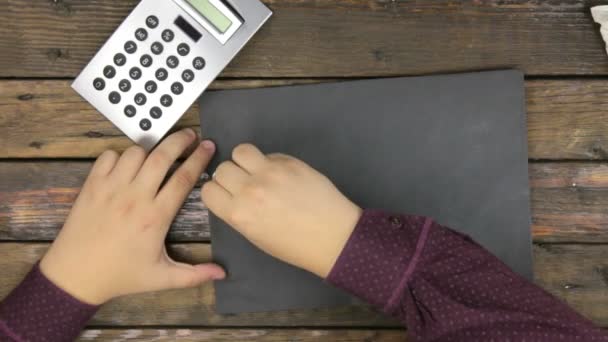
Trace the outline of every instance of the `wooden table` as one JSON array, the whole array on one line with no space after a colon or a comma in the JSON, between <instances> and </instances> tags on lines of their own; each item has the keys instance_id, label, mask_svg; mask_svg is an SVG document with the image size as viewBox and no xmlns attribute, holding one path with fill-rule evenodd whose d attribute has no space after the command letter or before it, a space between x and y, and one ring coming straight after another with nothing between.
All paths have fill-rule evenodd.
<instances>
[{"instance_id":1,"label":"wooden table","mask_svg":"<svg viewBox=\"0 0 608 342\"><path fill-rule=\"evenodd\" d=\"M275 11L275 16L212 86L217 89L258 87L351 78L424 74L513 67L526 71L526 85L536 282L600 325L608 327L608 81L608 59L597 27L592 21L588 8L602 1L477 0L473 1L337 0L263 0ZM136 0L4 0L0 2L0 214L0 298L15 286L48 246L62 224L95 156L106 149L123 150L131 142L69 88L70 82L135 4ZM346 308L221 316L214 312L214 297L211 285L195 289L132 296L110 302L95 316L85 336L94 340L170 341L182 336L201 341L223 340L290 341L401 341L404 333L396 323L366 308ZM209 260L209 227L206 210L194 191L173 225L169 238L172 250L187 262ZM196 106L180 122L178 127L199 126Z\"/></svg>"}]
</instances>

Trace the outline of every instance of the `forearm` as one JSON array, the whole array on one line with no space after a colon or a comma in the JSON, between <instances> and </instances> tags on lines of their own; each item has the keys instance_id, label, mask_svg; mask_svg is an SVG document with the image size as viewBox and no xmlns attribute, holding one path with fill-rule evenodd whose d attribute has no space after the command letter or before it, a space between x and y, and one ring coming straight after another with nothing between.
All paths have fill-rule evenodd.
<instances>
[{"instance_id":1,"label":"forearm","mask_svg":"<svg viewBox=\"0 0 608 342\"><path fill-rule=\"evenodd\" d=\"M513 272L499 260L467 237L439 225L427 218L403 215L392 216L383 212L367 210L363 215L328 277L328 281L354 294L407 325L412 339L425 341L434 340L510 339L553 340L579 338L583 340L605 338L604 334L590 322L546 292Z\"/></svg>"},{"instance_id":2,"label":"forearm","mask_svg":"<svg viewBox=\"0 0 608 342\"><path fill-rule=\"evenodd\" d=\"M20 285L11 292L0 304L0 341L49 341L58 342L75 340L88 320L94 315L98 307L81 302L55 285L44 276L36 264Z\"/></svg>"}]
</instances>

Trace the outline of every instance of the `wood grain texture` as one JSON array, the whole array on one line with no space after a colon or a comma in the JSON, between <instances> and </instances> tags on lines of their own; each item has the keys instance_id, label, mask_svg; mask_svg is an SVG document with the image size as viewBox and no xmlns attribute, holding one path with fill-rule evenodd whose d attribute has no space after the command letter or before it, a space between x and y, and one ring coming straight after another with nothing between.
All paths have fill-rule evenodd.
<instances>
[{"instance_id":1,"label":"wood grain texture","mask_svg":"<svg viewBox=\"0 0 608 342\"><path fill-rule=\"evenodd\" d=\"M205 285L200 288L151 293L120 298L105 305L90 323L96 326L173 325L203 326L294 327L352 327L356 326L369 327L399 327L395 322L384 317L367 308L359 307L246 314L220 316L214 312L214 297L212 285ZM608 245L591 245L562 244L558 245L537 245L534 249L535 282L565 301L574 308L600 325L608 327ZM41 243L22 244L16 243L0 243L0 269L3 275L0 279L0 298L4 297L22 278L33 264L44 252L49 245ZM170 247L171 252L177 259L189 262L201 262L208 261L210 257L209 244L176 244Z\"/></svg>"},{"instance_id":2,"label":"wood grain texture","mask_svg":"<svg viewBox=\"0 0 608 342\"><path fill-rule=\"evenodd\" d=\"M589 7L603 2L599 0L552 0L548 1L528 0L399 1L381 0L334 0L316 1L294 0L263 0L276 14L222 75L232 77L329 77L415 74L511 67L521 68L529 75L571 75L608 74L608 62L598 28L591 19ZM84 66L135 5L137 0L93 0L29 1L25 7L22 0L0 1L0 77L74 77Z\"/></svg>"},{"instance_id":3,"label":"wood grain texture","mask_svg":"<svg viewBox=\"0 0 608 342\"><path fill-rule=\"evenodd\" d=\"M93 341L101 342L105 341L120 342L162 342L185 341L225 341L236 342L245 341L278 342L291 341L296 342L319 342L323 341L342 342L406 342L405 331L399 330L350 330L338 329L334 330L304 329L176 329L154 329L145 328L141 329L89 329L83 332L78 342Z\"/></svg>"},{"instance_id":4,"label":"wood grain texture","mask_svg":"<svg viewBox=\"0 0 608 342\"><path fill-rule=\"evenodd\" d=\"M0 158L80 158L97 156L105 149L123 150L132 143L107 120L69 88L70 81L15 81L0 81ZM608 111L604 110L608 104L608 82L601 80L568 79L564 80L534 80L526 82L528 119L529 155L530 159L556 160L561 159L584 160L608 160ZM213 89L249 88L308 83L321 81L309 79L290 79L286 80L248 80L218 81L211 85ZM185 115L175 128L199 126L198 106L194 105Z\"/></svg>"},{"instance_id":5,"label":"wood grain texture","mask_svg":"<svg viewBox=\"0 0 608 342\"><path fill-rule=\"evenodd\" d=\"M608 242L608 164L602 163L534 163L530 164L531 203L533 224L532 228L534 240L538 242ZM91 166L91 162L85 161L62 162L58 161L26 162L6 162L0 162L0 216L0 240L53 240L63 223ZM209 241L208 211L201 201L197 186L191 194L175 220L169 234L169 241Z\"/></svg>"}]
</instances>

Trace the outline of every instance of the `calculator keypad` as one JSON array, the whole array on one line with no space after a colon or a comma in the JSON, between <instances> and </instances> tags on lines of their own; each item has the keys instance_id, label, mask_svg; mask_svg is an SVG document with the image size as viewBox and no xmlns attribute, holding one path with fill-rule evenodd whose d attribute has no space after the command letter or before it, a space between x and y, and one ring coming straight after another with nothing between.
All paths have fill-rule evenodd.
<instances>
[{"instance_id":1,"label":"calculator keypad","mask_svg":"<svg viewBox=\"0 0 608 342\"><path fill-rule=\"evenodd\" d=\"M205 67L206 63L203 57L195 57L193 61L193 67L197 70L201 70Z\"/></svg>"},{"instance_id":2,"label":"calculator keypad","mask_svg":"<svg viewBox=\"0 0 608 342\"><path fill-rule=\"evenodd\" d=\"M140 28L136 30L135 35L136 39L140 41L144 41L148 38L148 34L147 30L143 28Z\"/></svg>"},{"instance_id":3,"label":"calculator keypad","mask_svg":"<svg viewBox=\"0 0 608 342\"><path fill-rule=\"evenodd\" d=\"M142 93L139 93L135 95L134 100L135 104L141 106L145 105L147 101L147 97Z\"/></svg>"},{"instance_id":4,"label":"calculator keypad","mask_svg":"<svg viewBox=\"0 0 608 342\"><path fill-rule=\"evenodd\" d=\"M173 41L175 35L174 35L173 31L169 29L165 29L161 35L163 40L164 41L168 43Z\"/></svg>"},{"instance_id":5,"label":"calculator keypad","mask_svg":"<svg viewBox=\"0 0 608 342\"><path fill-rule=\"evenodd\" d=\"M164 49L164 47L161 42L156 42L152 44L151 49L152 53L156 55L158 55L162 53Z\"/></svg>"},{"instance_id":6,"label":"calculator keypad","mask_svg":"<svg viewBox=\"0 0 608 342\"><path fill-rule=\"evenodd\" d=\"M128 92L131 88L131 84L128 80L124 79L119 82L119 89L123 92Z\"/></svg>"},{"instance_id":7,"label":"calculator keypad","mask_svg":"<svg viewBox=\"0 0 608 342\"><path fill-rule=\"evenodd\" d=\"M157 89L157 84L153 81L147 81L145 85L145 90L149 93L155 93Z\"/></svg>"},{"instance_id":8,"label":"calculator keypad","mask_svg":"<svg viewBox=\"0 0 608 342\"><path fill-rule=\"evenodd\" d=\"M117 53L114 57L114 62L118 67L123 66L126 64L127 60L125 55L121 53Z\"/></svg>"},{"instance_id":9,"label":"calculator keypad","mask_svg":"<svg viewBox=\"0 0 608 342\"><path fill-rule=\"evenodd\" d=\"M188 83L194 80L194 72L191 70L184 70L182 74L182 77L183 81Z\"/></svg>"},{"instance_id":10,"label":"calculator keypad","mask_svg":"<svg viewBox=\"0 0 608 342\"><path fill-rule=\"evenodd\" d=\"M148 131L152 126L151 121L147 119L142 119L140 122L140 128L145 131Z\"/></svg>"},{"instance_id":11,"label":"calculator keypad","mask_svg":"<svg viewBox=\"0 0 608 342\"><path fill-rule=\"evenodd\" d=\"M172 84L171 89L172 93L176 95L178 95L182 94L184 89L183 85L179 82L176 82Z\"/></svg>"},{"instance_id":12,"label":"calculator keypad","mask_svg":"<svg viewBox=\"0 0 608 342\"><path fill-rule=\"evenodd\" d=\"M145 54L140 58L140 62L142 66L147 68L148 67L152 65L153 61L151 56L146 54Z\"/></svg>"},{"instance_id":13,"label":"calculator keypad","mask_svg":"<svg viewBox=\"0 0 608 342\"><path fill-rule=\"evenodd\" d=\"M172 105L173 101L172 97L169 95L163 95L160 100L161 104L165 107L169 107Z\"/></svg>"},{"instance_id":14,"label":"calculator keypad","mask_svg":"<svg viewBox=\"0 0 608 342\"><path fill-rule=\"evenodd\" d=\"M130 77L134 80L138 80L141 78L142 74L142 73L141 69L137 67L132 67L130 71Z\"/></svg>"},{"instance_id":15,"label":"calculator keypad","mask_svg":"<svg viewBox=\"0 0 608 342\"><path fill-rule=\"evenodd\" d=\"M159 24L159 20L156 16L152 15L149 15L146 20L146 24L149 28L153 29L157 27Z\"/></svg>"},{"instance_id":16,"label":"calculator keypad","mask_svg":"<svg viewBox=\"0 0 608 342\"><path fill-rule=\"evenodd\" d=\"M131 41L127 41L124 46L124 50L129 54L132 54L136 52L137 50L137 45L135 42Z\"/></svg>"},{"instance_id":17,"label":"calculator keypad","mask_svg":"<svg viewBox=\"0 0 608 342\"><path fill-rule=\"evenodd\" d=\"M136 108L132 105L127 105L124 110L124 114L128 117L133 117L135 116L137 112Z\"/></svg>"},{"instance_id":18,"label":"calculator keypad","mask_svg":"<svg viewBox=\"0 0 608 342\"><path fill-rule=\"evenodd\" d=\"M150 109L150 116L154 119L158 119L162 117L162 109L156 106Z\"/></svg>"},{"instance_id":19,"label":"calculator keypad","mask_svg":"<svg viewBox=\"0 0 608 342\"><path fill-rule=\"evenodd\" d=\"M96 78L93 83L93 85L95 89L100 91L104 89L105 89L105 81L101 78Z\"/></svg>"},{"instance_id":20,"label":"calculator keypad","mask_svg":"<svg viewBox=\"0 0 608 342\"><path fill-rule=\"evenodd\" d=\"M117 69L126 66L128 71L128 79L121 79L117 85L117 89L109 89L108 101L113 104L119 104L123 99L121 93L128 96L124 98L129 99L123 108L124 115L129 118L144 116L139 118L139 128L144 131L152 129L152 122L149 118L156 120L161 119L164 113L162 108L167 108L172 106L174 100L172 96L180 96L185 90L184 83L191 83L195 78L197 72L205 68L206 62L204 58L199 56L188 57L191 53L191 47L185 42L179 40L173 43L176 38L175 33L170 29L155 31L161 23L156 16L151 15L146 18L145 23L134 31L134 40L129 40L124 43L123 51L116 52L111 63L104 67L101 77L93 79L93 87L99 91L103 91L107 86L107 80L114 78L117 74ZM169 79L170 69L177 69L181 63L185 63L186 68L182 70L177 70L170 85L163 85L165 81ZM154 63L156 58L161 65L164 60L165 65L149 73L145 70L151 67ZM154 96L159 89L164 92ZM136 54L141 48L142 54L138 56ZM140 115L137 107L143 107ZM150 106L148 111L145 106L148 102ZM158 39L146 42L149 38ZM190 64L192 69L187 69ZM127 55L136 55L132 57ZM127 95L134 89L132 93Z\"/></svg>"},{"instance_id":21,"label":"calculator keypad","mask_svg":"<svg viewBox=\"0 0 608 342\"><path fill-rule=\"evenodd\" d=\"M111 79L116 75L116 69L112 66L109 65L105 67L103 73L106 78Z\"/></svg>"},{"instance_id":22,"label":"calculator keypad","mask_svg":"<svg viewBox=\"0 0 608 342\"><path fill-rule=\"evenodd\" d=\"M168 67L173 69L179 66L179 59L175 56L169 56L167 59L167 65Z\"/></svg>"},{"instance_id":23,"label":"calculator keypad","mask_svg":"<svg viewBox=\"0 0 608 342\"><path fill-rule=\"evenodd\" d=\"M109 100L112 104L116 104L120 103L121 99L121 95L117 92L116 91L112 91L109 95Z\"/></svg>"},{"instance_id":24,"label":"calculator keypad","mask_svg":"<svg viewBox=\"0 0 608 342\"><path fill-rule=\"evenodd\" d=\"M188 55L190 51L190 46L185 43L180 43L177 48L177 51L180 56L184 57Z\"/></svg>"},{"instance_id":25,"label":"calculator keypad","mask_svg":"<svg viewBox=\"0 0 608 342\"><path fill-rule=\"evenodd\" d=\"M159 68L156 72L155 75L157 79L157 80L161 81L165 81L168 77L168 72L167 70L163 68Z\"/></svg>"}]
</instances>

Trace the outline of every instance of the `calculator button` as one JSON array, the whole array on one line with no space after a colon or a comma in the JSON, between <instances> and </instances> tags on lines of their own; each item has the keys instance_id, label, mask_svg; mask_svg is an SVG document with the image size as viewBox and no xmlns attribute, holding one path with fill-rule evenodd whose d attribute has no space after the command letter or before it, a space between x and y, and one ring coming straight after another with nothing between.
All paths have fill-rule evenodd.
<instances>
[{"instance_id":1,"label":"calculator button","mask_svg":"<svg viewBox=\"0 0 608 342\"><path fill-rule=\"evenodd\" d=\"M147 119L142 119L139 124L141 129L145 131L148 131L151 127L151 121Z\"/></svg>"},{"instance_id":2,"label":"calculator button","mask_svg":"<svg viewBox=\"0 0 608 342\"><path fill-rule=\"evenodd\" d=\"M173 100L171 96L169 95L163 95L161 98L161 103L164 107L168 107L172 105Z\"/></svg>"},{"instance_id":3,"label":"calculator button","mask_svg":"<svg viewBox=\"0 0 608 342\"><path fill-rule=\"evenodd\" d=\"M174 38L174 34L172 30L168 29L167 29L162 32L162 39L166 42L171 42Z\"/></svg>"},{"instance_id":4,"label":"calculator button","mask_svg":"<svg viewBox=\"0 0 608 342\"><path fill-rule=\"evenodd\" d=\"M109 94L109 101L113 104L118 104L121 100L121 96L118 92L114 91Z\"/></svg>"},{"instance_id":5,"label":"calculator button","mask_svg":"<svg viewBox=\"0 0 608 342\"><path fill-rule=\"evenodd\" d=\"M156 72L155 74L156 78L160 81L163 81L167 79L168 78L168 74L167 70L163 68L159 68Z\"/></svg>"},{"instance_id":6,"label":"calculator button","mask_svg":"<svg viewBox=\"0 0 608 342\"><path fill-rule=\"evenodd\" d=\"M190 51L190 47L186 44L184 43L178 44L177 51L180 56L186 56L188 55Z\"/></svg>"},{"instance_id":7,"label":"calculator button","mask_svg":"<svg viewBox=\"0 0 608 342\"><path fill-rule=\"evenodd\" d=\"M156 16L152 15L150 16L148 16L146 20L146 24L149 28L153 29L157 27L159 24L159 20Z\"/></svg>"},{"instance_id":8,"label":"calculator button","mask_svg":"<svg viewBox=\"0 0 608 342\"><path fill-rule=\"evenodd\" d=\"M205 67L206 63L204 58L200 57L196 57L193 61L193 67L197 70L201 70Z\"/></svg>"},{"instance_id":9,"label":"calculator button","mask_svg":"<svg viewBox=\"0 0 608 342\"><path fill-rule=\"evenodd\" d=\"M155 54L158 55L162 53L164 49L163 45L159 42L154 42L151 47L151 51Z\"/></svg>"},{"instance_id":10,"label":"calculator button","mask_svg":"<svg viewBox=\"0 0 608 342\"><path fill-rule=\"evenodd\" d=\"M125 55L121 53L117 53L114 57L114 63L118 66L122 66L126 64L126 57Z\"/></svg>"},{"instance_id":11,"label":"calculator button","mask_svg":"<svg viewBox=\"0 0 608 342\"><path fill-rule=\"evenodd\" d=\"M149 55L145 54L140 58L140 62L143 67L148 67L152 65L152 57Z\"/></svg>"},{"instance_id":12,"label":"calculator button","mask_svg":"<svg viewBox=\"0 0 608 342\"><path fill-rule=\"evenodd\" d=\"M124 79L119 82L119 89L124 92L128 92L131 88L131 84L128 80Z\"/></svg>"},{"instance_id":13,"label":"calculator button","mask_svg":"<svg viewBox=\"0 0 608 342\"><path fill-rule=\"evenodd\" d=\"M116 71L114 67L110 66L106 66L104 69L103 73L106 78L111 79L116 75Z\"/></svg>"},{"instance_id":14,"label":"calculator button","mask_svg":"<svg viewBox=\"0 0 608 342\"><path fill-rule=\"evenodd\" d=\"M157 88L157 84L153 81L147 81L145 85L145 89L148 93L152 93L156 92Z\"/></svg>"},{"instance_id":15,"label":"calculator button","mask_svg":"<svg viewBox=\"0 0 608 342\"><path fill-rule=\"evenodd\" d=\"M182 84L178 82L176 82L172 84L171 89L172 93L176 95L179 95L183 93L184 88Z\"/></svg>"},{"instance_id":16,"label":"calculator button","mask_svg":"<svg viewBox=\"0 0 608 342\"><path fill-rule=\"evenodd\" d=\"M186 70L184 70L182 74L182 78L185 82L189 83L190 82L194 79L194 72L188 69Z\"/></svg>"},{"instance_id":17,"label":"calculator button","mask_svg":"<svg viewBox=\"0 0 608 342\"><path fill-rule=\"evenodd\" d=\"M147 101L147 99L145 95L141 93L139 93L135 95L134 100L135 103L140 106L145 105L145 104Z\"/></svg>"},{"instance_id":18,"label":"calculator button","mask_svg":"<svg viewBox=\"0 0 608 342\"><path fill-rule=\"evenodd\" d=\"M142 75L142 71L138 67L134 67L132 68L131 68L129 73L131 78L134 80L138 80Z\"/></svg>"},{"instance_id":19,"label":"calculator button","mask_svg":"<svg viewBox=\"0 0 608 342\"><path fill-rule=\"evenodd\" d=\"M167 65L171 68L176 68L179 64L179 60L177 57L173 56L169 56L167 59Z\"/></svg>"},{"instance_id":20,"label":"calculator button","mask_svg":"<svg viewBox=\"0 0 608 342\"><path fill-rule=\"evenodd\" d=\"M100 91L104 89L105 87L105 81L101 78L97 78L93 81L93 85L95 89Z\"/></svg>"},{"instance_id":21,"label":"calculator button","mask_svg":"<svg viewBox=\"0 0 608 342\"><path fill-rule=\"evenodd\" d=\"M127 105L124 110L124 114L128 117L133 117L135 116L137 112L136 108L132 105Z\"/></svg>"},{"instance_id":22,"label":"calculator button","mask_svg":"<svg viewBox=\"0 0 608 342\"><path fill-rule=\"evenodd\" d=\"M129 53L127 54L132 54L136 52L137 50L137 45L135 42L131 41L127 41L124 46L125 52Z\"/></svg>"},{"instance_id":23,"label":"calculator button","mask_svg":"<svg viewBox=\"0 0 608 342\"><path fill-rule=\"evenodd\" d=\"M136 30L135 35L136 39L140 41L144 41L147 39L148 35L147 31L143 28L140 28Z\"/></svg>"},{"instance_id":24,"label":"calculator button","mask_svg":"<svg viewBox=\"0 0 608 342\"><path fill-rule=\"evenodd\" d=\"M162 109L156 106L150 109L150 116L155 119L157 119L161 118L162 114Z\"/></svg>"}]
</instances>

